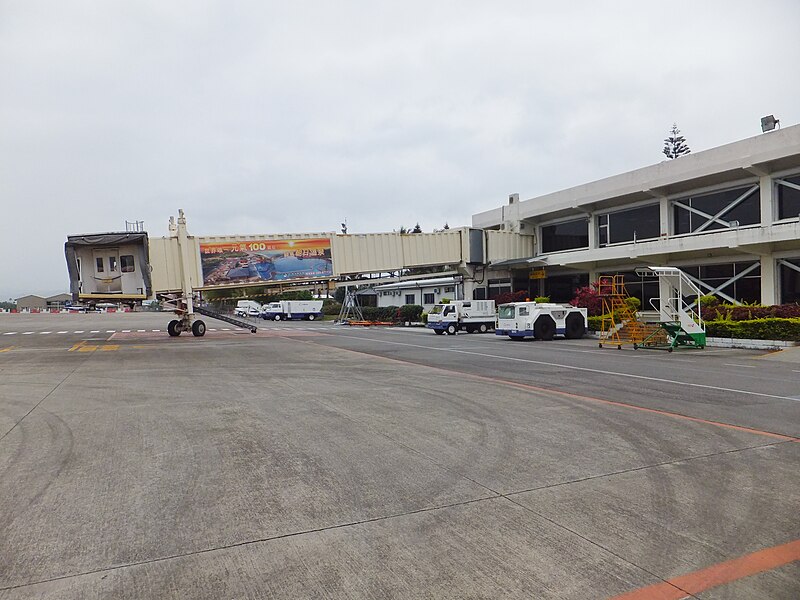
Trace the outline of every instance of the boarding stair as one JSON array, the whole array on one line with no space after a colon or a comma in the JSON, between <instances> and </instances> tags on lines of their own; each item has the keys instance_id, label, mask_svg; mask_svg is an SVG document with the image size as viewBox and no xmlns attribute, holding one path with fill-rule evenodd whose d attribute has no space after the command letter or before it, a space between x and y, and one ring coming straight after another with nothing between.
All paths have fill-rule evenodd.
<instances>
[{"instance_id":1,"label":"boarding stair","mask_svg":"<svg viewBox=\"0 0 800 600\"><path fill-rule=\"evenodd\" d=\"M629 296L625 288L623 275L599 276L598 287L598 293L602 302L602 314L599 346L601 349L605 345L613 345L620 349L623 344L632 344L635 348L647 338L650 332L648 325L641 321L636 311L628 301Z\"/></svg>"},{"instance_id":2,"label":"boarding stair","mask_svg":"<svg viewBox=\"0 0 800 600\"><path fill-rule=\"evenodd\" d=\"M636 269L639 276L659 278L659 297L650 300L651 306L659 312L659 331L649 334L637 347L645 348L665 349L670 352L679 347L703 349L706 344L706 332L701 316L699 300L702 292L683 271L675 267L649 267L645 269Z\"/></svg>"}]
</instances>

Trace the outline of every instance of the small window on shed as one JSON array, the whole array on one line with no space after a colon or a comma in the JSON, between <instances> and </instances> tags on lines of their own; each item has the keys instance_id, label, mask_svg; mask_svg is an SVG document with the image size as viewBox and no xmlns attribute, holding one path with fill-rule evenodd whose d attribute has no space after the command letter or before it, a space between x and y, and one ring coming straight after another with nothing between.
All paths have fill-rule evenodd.
<instances>
[{"instance_id":1,"label":"small window on shed","mask_svg":"<svg viewBox=\"0 0 800 600\"><path fill-rule=\"evenodd\" d=\"M97 257L96 260L96 273L100 273L104 272L104 267L103 258L101 257Z\"/></svg>"},{"instance_id":2,"label":"small window on shed","mask_svg":"<svg viewBox=\"0 0 800 600\"><path fill-rule=\"evenodd\" d=\"M135 272L135 264L133 255L121 255L120 258L121 272L126 273Z\"/></svg>"}]
</instances>

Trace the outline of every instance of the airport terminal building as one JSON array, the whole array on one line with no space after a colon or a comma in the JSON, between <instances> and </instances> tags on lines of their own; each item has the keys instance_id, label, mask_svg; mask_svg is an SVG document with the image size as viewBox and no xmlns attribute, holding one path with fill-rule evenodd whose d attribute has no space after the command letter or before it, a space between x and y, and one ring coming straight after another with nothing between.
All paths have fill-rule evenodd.
<instances>
[{"instance_id":1,"label":"airport terminal building","mask_svg":"<svg viewBox=\"0 0 800 600\"><path fill-rule=\"evenodd\" d=\"M531 296L546 295L553 301L569 301L576 287L586 285L602 274L624 274L629 293L640 298L644 309L658 293L658 283L638 276L635 269L646 265L680 266L706 294L714 294L728 302L773 304L800 302L800 124L550 194L521 201L515 193L505 205L473 216L473 226L535 236L535 252L529 257L490 263L487 281L491 292L529 290Z\"/></svg>"}]
</instances>

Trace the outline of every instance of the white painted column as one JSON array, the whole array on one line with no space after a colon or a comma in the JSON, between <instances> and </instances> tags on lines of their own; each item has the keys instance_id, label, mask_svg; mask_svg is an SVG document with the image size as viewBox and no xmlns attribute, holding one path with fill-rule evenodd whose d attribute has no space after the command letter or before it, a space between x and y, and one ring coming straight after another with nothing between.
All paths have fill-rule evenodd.
<instances>
[{"instance_id":1,"label":"white painted column","mask_svg":"<svg viewBox=\"0 0 800 600\"><path fill-rule=\"evenodd\" d=\"M673 233L673 223L671 217L669 200L665 197L661 197L659 200L660 235L663 237L670 237Z\"/></svg>"},{"instance_id":2,"label":"white painted column","mask_svg":"<svg viewBox=\"0 0 800 600\"><path fill-rule=\"evenodd\" d=\"M767 227L773 225L775 211L774 190L774 183L770 175L765 175L760 177L759 181L760 189L760 201L761 223L762 227ZM764 270L762 263L762 279Z\"/></svg>"},{"instance_id":3,"label":"white painted column","mask_svg":"<svg viewBox=\"0 0 800 600\"><path fill-rule=\"evenodd\" d=\"M761 304L768 305L772 305L778 303L777 272L778 271L775 258L771 253L767 255L762 255L760 259L761 283Z\"/></svg>"},{"instance_id":4,"label":"white painted column","mask_svg":"<svg viewBox=\"0 0 800 600\"><path fill-rule=\"evenodd\" d=\"M598 248L597 221L597 216L593 213L588 216L588 246L590 249L594 249Z\"/></svg>"}]
</instances>

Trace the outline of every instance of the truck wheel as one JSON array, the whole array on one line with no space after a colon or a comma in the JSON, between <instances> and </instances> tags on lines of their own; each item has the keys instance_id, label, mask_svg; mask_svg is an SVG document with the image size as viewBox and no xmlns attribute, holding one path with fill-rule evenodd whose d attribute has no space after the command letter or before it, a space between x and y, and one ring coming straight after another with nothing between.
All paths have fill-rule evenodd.
<instances>
[{"instance_id":1,"label":"truck wheel","mask_svg":"<svg viewBox=\"0 0 800 600\"><path fill-rule=\"evenodd\" d=\"M548 315L541 315L536 321L534 325L534 337L544 341L551 341L555 335L556 329L555 321Z\"/></svg>"},{"instance_id":2,"label":"truck wheel","mask_svg":"<svg viewBox=\"0 0 800 600\"><path fill-rule=\"evenodd\" d=\"M310 321L314 321L316 317L314 314L309 314L307 318Z\"/></svg>"},{"instance_id":3,"label":"truck wheel","mask_svg":"<svg viewBox=\"0 0 800 600\"><path fill-rule=\"evenodd\" d=\"M453 324L451 324L447 326L446 330L448 335L455 335L457 331L457 327Z\"/></svg>"},{"instance_id":4,"label":"truck wheel","mask_svg":"<svg viewBox=\"0 0 800 600\"><path fill-rule=\"evenodd\" d=\"M169 336L174 337L179 336L182 330L181 326L181 322L178 320L173 320L169 322L167 329Z\"/></svg>"},{"instance_id":5,"label":"truck wheel","mask_svg":"<svg viewBox=\"0 0 800 600\"><path fill-rule=\"evenodd\" d=\"M582 337L585 333L585 329L583 316L578 313L573 313L567 316L565 326L565 337L568 339L577 339Z\"/></svg>"},{"instance_id":6,"label":"truck wheel","mask_svg":"<svg viewBox=\"0 0 800 600\"><path fill-rule=\"evenodd\" d=\"M203 337L206 331L206 326L203 320L196 320L192 325L192 332L195 337Z\"/></svg>"},{"instance_id":7,"label":"truck wheel","mask_svg":"<svg viewBox=\"0 0 800 600\"><path fill-rule=\"evenodd\" d=\"M282 317L281 316L280 314L276 314L273 318L273 320L278 321L280 321Z\"/></svg>"},{"instance_id":8,"label":"truck wheel","mask_svg":"<svg viewBox=\"0 0 800 600\"><path fill-rule=\"evenodd\" d=\"M435 334L440 335L444 334L444 330L438 329L436 329L434 330Z\"/></svg>"},{"instance_id":9,"label":"truck wheel","mask_svg":"<svg viewBox=\"0 0 800 600\"><path fill-rule=\"evenodd\" d=\"M480 324L479 329L478 328L479 333L486 333L488 330L488 326L485 324Z\"/></svg>"}]
</instances>

